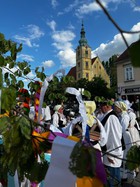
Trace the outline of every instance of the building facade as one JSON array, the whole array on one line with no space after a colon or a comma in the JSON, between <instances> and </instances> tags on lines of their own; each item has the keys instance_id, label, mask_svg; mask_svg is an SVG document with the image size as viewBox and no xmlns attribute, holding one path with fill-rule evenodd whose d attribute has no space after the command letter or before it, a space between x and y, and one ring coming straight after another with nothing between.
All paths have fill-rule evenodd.
<instances>
[{"instance_id":1,"label":"building facade","mask_svg":"<svg viewBox=\"0 0 140 187\"><path fill-rule=\"evenodd\" d=\"M81 36L79 42L79 44L76 49L76 66L70 69L70 70L67 75L74 76L76 80L78 80L84 78L88 79L90 81L95 77L99 77L99 76L107 82L108 87L110 87L110 79L108 75L99 58L100 57L91 58L91 48L88 44L87 40L85 36L85 32L83 23L82 22L82 26L80 34Z\"/></svg>"},{"instance_id":2,"label":"building facade","mask_svg":"<svg viewBox=\"0 0 140 187\"><path fill-rule=\"evenodd\" d=\"M136 102L139 102L140 98L140 67L133 67L129 53L129 51L127 48L118 58L116 62L117 68L117 81L118 93L121 97L123 99L128 99L131 103L132 101ZM135 45L136 43L137 42L133 43L130 45Z\"/></svg>"}]
</instances>

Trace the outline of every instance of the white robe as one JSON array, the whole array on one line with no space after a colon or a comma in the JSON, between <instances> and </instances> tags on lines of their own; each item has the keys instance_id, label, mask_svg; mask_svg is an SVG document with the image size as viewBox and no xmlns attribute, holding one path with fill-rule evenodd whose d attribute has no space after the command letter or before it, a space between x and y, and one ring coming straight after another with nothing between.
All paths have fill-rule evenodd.
<instances>
[{"instance_id":1,"label":"white robe","mask_svg":"<svg viewBox=\"0 0 140 187\"><path fill-rule=\"evenodd\" d=\"M136 115L133 111L129 110L128 113L130 117L129 128L128 129L130 133L132 139L133 145L135 145L139 146L140 144L140 135L138 131L135 126L136 122L137 123L136 119Z\"/></svg>"},{"instance_id":2,"label":"white robe","mask_svg":"<svg viewBox=\"0 0 140 187\"><path fill-rule=\"evenodd\" d=\"M107 137L107 141L106 145L107 151L105 151L113 155L105 154L103 156L103 163L107 166L114 167L120 167L122 163L122 161L121 159L123 155L121 144L122 132L122 127L120 123L118 118L114 115L110 115L107 120L104 126L106 133ZM112 159L114 163L109 162L108 158ZM110 112L113 110L111 110L105 114L104 117ZM119 158L116 158L117 157Z\"/></svg>"}]
</instances>

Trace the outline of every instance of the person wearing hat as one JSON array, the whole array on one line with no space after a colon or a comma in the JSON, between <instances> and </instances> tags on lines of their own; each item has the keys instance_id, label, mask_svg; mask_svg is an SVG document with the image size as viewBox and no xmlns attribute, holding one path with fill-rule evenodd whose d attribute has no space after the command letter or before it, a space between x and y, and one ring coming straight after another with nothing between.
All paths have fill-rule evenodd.
<instances>
[{"instance_id":1,"label":"person wearing hat","mask_svg":"<svg viewBox=\"0 0 140 187\"><path fill-rule=\"evenodd\" d=\"M52 116L52 123L55 127L60 128L64 127L66 124L66 119L63 113L63 106L60 104L56 105L55 104L54 111L55 111L53 115Z\"/></svg>"},{"instance_id":2,"label":"person wearing hat","mask_svg":"<svg viewBox=\"0 0 140 187\"><path fill-rule=\"evenodd\" d=\"M111 103L108 99L107 101L101 102L100 105L101 110L103 114L103 117L101 121L102 125L104 126L107 137L107 140L106 145L102 147L103 157L103 162L109 174L108 182L110 187L112 187L115 185L119 184L118 187L120 184L121 182L120 169L122 162L121 157L122 159L123 154L122 147L122 127L116 114L113 110L112 107L112 101Z\"/></svg>"},{"instance_id":3,"label":"person wearing hat","mask_svg":"<svg viewBox=\"0 0 140 187\"><path fill-rule=\"evenodd\" d=\"M133 145L132 140L131 134L130 133L128 129L130 124L130 116L129 116L127 111L128 107L124 101L115 101L114 105L114 109L118 115L120 123L121 123L122 127L122 132L124 140L125 148L123 154L123 159L127 159L126 158L127 153L132 146ZM134 172L129 171L126 167L125 165L126 161L123 161L122 164L121 171L121 175L122 181L127 181L128 178L131 179L129 178L133 179L134 177Z\"/></svg>"}]
</instances>

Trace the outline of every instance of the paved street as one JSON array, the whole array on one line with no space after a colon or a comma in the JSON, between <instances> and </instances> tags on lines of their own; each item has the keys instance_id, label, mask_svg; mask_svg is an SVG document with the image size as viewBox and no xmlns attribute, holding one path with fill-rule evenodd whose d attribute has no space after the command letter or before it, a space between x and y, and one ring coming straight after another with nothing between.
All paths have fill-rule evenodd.
<instances>
[{"instance_id":1,"label":"paved street","mask_svg":"<svg viewBox=\"0 0 140 187\"><path fill-rule=\"evenodd\" d=\"M122 187L140 187L140 171L137 176L133 181L127 182L122 185Z\"/></svg>"}]
</instances>

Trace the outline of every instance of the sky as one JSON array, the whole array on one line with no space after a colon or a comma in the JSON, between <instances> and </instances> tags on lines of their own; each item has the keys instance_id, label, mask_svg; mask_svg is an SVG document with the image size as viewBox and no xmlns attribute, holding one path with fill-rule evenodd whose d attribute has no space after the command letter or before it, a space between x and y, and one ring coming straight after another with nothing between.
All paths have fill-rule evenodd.
<instances>
[{"instance_id":1,"label":"sky","mask_svg":"<svg viewBox=\"0 0 140 187\"><path fill-rule=\"evenodd\" d=\"M92 50L92 57L98 56L101 61L107 61L112 55L117 54L119 55L127 48L118 30L107 17L96 1L92 0L0 0L0 32L4 34L6 39L10 39L18 44L23 43L23 48L17 57L17 61L26 61L31 65L32 71L28 76L32 78L35 75L33 70L37 67L44 67L46 76L48 76L60 69L64 69L66 74L67 74L71 67L76 66L76 49L79 44L81 27L83 21L87 41ZM126 31L140 31L140 0L100 0L100 1L120 28ZM140 38L140 33L135 34L126 34L124 35L129 45Z\"/></svg>"}]
</instances>

